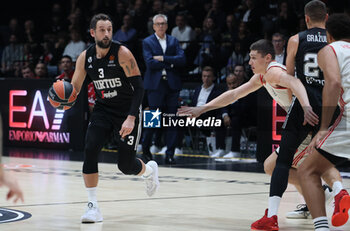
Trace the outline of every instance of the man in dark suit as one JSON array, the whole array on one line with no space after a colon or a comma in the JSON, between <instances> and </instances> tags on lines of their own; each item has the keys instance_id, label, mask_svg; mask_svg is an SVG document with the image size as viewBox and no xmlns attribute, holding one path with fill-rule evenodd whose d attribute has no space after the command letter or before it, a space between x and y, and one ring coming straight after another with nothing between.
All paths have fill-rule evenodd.
<instances>
[{"instance_id":1,"label":"man in dark suit","mask_svg":"<svg viewBox=\"0 0 350 231\"><path fill-rule=\"evenodd\" d=\"M168 27L167 22L167 16L162 14L158 14L153 17L153 29L156 32L143 40L143 54L146 66L146 71L144 75L144 86L147 91L147 94L150 110L156 110L158 107L163 112L171 114L176 114L177 110L179 93L182 87L181 78L179 74L179 69L185 65L186 61L184 53L179 44L178 39L165 33ZM174 164L175 162L173 157L176 143L176 128L167 128L165 134L165 142L167 147L166 156L166 164ZM149 149L151 144L154 131L153 129L145 129L142 144L144 156L147 159L153 159Z\"/></svg>"},{"instance_id":2,"label":"man in dark suit","mask_svg":"<svg viewBox=\"0 0 350 231\"><path fill-rule=\"evenodd\" d=\"M190 106L201 106L209 102L218 96L223 93L222 87L221 89L219 85L214 84L215 77L213 68L209 66L205 66L202 71L202 83L200 86L196 87L192 99ZM212 110L201 115L198 119L204 120L210 117L213 117L221 119L219 116L220 109ZM193 133L197 136L201 135L198 132L200 131L204 136L209 137L214 130L213 128L202 127L198 129L195 129ZM183 132L179 138L180 140L183 136ZM221 138L223 139L226 137L222 136Z\"/></svg>"}]
</instances>

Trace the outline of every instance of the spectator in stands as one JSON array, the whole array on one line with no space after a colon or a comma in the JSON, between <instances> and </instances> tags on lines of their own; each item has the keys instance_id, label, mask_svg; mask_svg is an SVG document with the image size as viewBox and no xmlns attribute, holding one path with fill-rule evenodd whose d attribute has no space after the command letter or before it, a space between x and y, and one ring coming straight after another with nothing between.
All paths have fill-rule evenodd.
<instances>
[{"instance_id":1,"label":"spectator in stands","mask_svg":"<svg viewBox=\"0 0 350 231\"><path fill-rule=\"evenodd\" d=\"M126 14L123 18L123 24L119 30L117 30L113 36L113 40L114 40L118 41L122 43L126 46L132 51L134 51L136 45L137 33L136 29L132 27L132 17L128 14Z\"/></svg>"},{"instance_id":2,"label":"spectator in stands","mask_svg":"<svg viewBox=\"0 0 350 231\"><path fill-rule=\"evenodd\" d=\"M59 65L59 69L62 73L55 78L57 80L63 80L68 81L70 82L74 73L73 64L72 58L70 56L66 55L64 55L61 59Z\"/></svg>"},{"instance_id":3,"label":"spectator in stands","mask_svg":"<svg viewBox=\"0 0 350 231\"><path fill-rule=\"evenodd\" d=\"M40 62L36 64L34 72L35 74L35 78L38 79L44 79L48 77L48 72L47 67L45 63L40 63Z\"/></svg>"},{"instance_id":4,"label":"spectator in stands","mask_svg":"<svg viewBox=\"0 0 350 231\"><path fill-rule=\"evenodd\" d=\"M201 106L207 103L218 96L222 93L222 91L218 85L214 83L215 77L214 69L210 66L205 66L202 71L201 76L202 74L202 83L200 86L196 87L192 98L191 105L189 106ZM203 114L198 118L203 119L205 119L211 117L215 117L215 119L218 115L219 110L213 110L211 111ZM204 129L200 129L200 130L205 136L209 137L212 130Z\"/></svg>"},{"instance_id":5,"label":"spectator in stands","mask_svg":"<svg viewBox=\"0 0 350 231\"><path fill-rule=\"evenodd\" d=\"M243 16L242 21L243 22L247 24L247 27L250 32L255 39L254 40L261 37L262 32L261 29L262 29L261 22L261 15L260 8L259 10L257 6L256 8L256 0L245 0L245 3L247 8Z\"/></svg>"},{"instance_id":6,"label":"spectator in stands","mask_svg":"<svg viewBox=\"0 0 350 231\"><path fill-rule=\"evenodd\" d=\"M17 61L22 60L24 55L24 45L19 43L18 38L16 34L11 34L10 36L9 45L7 45L4 49L2 54L1 65L1 70L3 74L3 75L10 76L12 73L13 75L14 67L13 65L15 61Z\"/></svg>"},{"instance_id":7,"label":"spectator in stands","mask_svg":"<svg viewBox=\"0 0 350 231\"><path fill-rule=\"evenodd\" d=\"M215 129L216 143L216 147L217 151L211 157L220 157L224 156L225 158L240 157L240 140L241 136L242 122L241 118L243 113L242 112L243 107L242 105L244 101L240 99L229 105L224 108L222 108L220 113L222 117L223 121L223 125L219 128ZM236 88L243 83L243 78L232 73L230 73L226 79L227 90L231 90ZM232 137L231 147L231 151L225 155L225 147L226 149L225 138L227 134Z\"/></svg>"},{"instance_id":8,"label":"spectator in stands","mask_svg":"<svg viewBox=\"0 0 350 231\"><path fill-rule=\"evenodd\" d=\"M296 29L297 27L298 22L297 17L294 12L289 6L287 1L282 1L280 4L279 9L279 13L277 18L275 22L275 31L279 31L279 32L288 36L297 33Z\"/></svg>"},{"instance_id":9,"label":"spectator in stands","mask_svg":"<svg viewBox=\"0 0 350 231\"><path fill-rule=\"evenodd\" d=\"M202 44L194 61L194 63L199 67L192 71L191 73L195 74L200 72L200 71L203 66L211 65L215 67L217 67L218 60L216 60L217 48L218 43L219 39L219 31L216 27L212 18L206 18L203 22L203 28L200 34L197 38L198 42L201 42Z\"/></svg>"},{"instance_id":10,"label":"spectator in stands","mask_svg":"<svg viewBox=\"0 0 350 231\"><path fill-rule=\"evenodd\" d=\"M28 79L36 79L33 66L30 62L29 64L24 65L22 68L22 77Z\"/></svg>"},{"instance_id":11,"label":"spectator in stands","mask_svg":"<svg viewBox=\"0 0 350 231\"><path fill-rule=\"evenodd\" d=\"M41 42L40 36L36 30L34 21L29 19L24 22L24 42L27 43L33 44L33 45L38 43Z\"/></svg>"},{"instance_id":12,"label":"spectator in stands","mask_svg":"<svg viewBox=\"0 0 350 231\"><path fill-rule=\"evenodd\" d=\"M226 20L226 14L221 8L221 1L219 0L212 0L211 5L211 7L208 12L206 17L208 18L212 18L215 24L219 31L222 31L224 28Z\"/></svg>"},{"instance_id":13,"label":"spectator in stands","mask_svg":"<svg viewBox=\"0 0 350 231\"><path fill-rule=\"evenodd\" d=\"M86 48L86 44L85 43L82 39L78 29L74 28L73 27L70 31L70 36L71 40L70 41L66 46L64 50L63 55L67 55L71 57L72 57L73 62L75 62L80 53Z\"/></svg>"},{"instance_id":14,"label":"spectator in stands","mask_svg":"<svg viewBox=\"0 0 350 231\"><path fill-rule=\"evenodd\" d=\"M133 25L137 32L139 38L143 38L147 36L147 14L146 5L143 0L136 0L133 7L129 12L130 15L133 16Z\"/></svg>"},{"instance_id":15,"label":"spectator in stands","mask_svg":"<svg viewBox=\"0 0 350 231\"><path fill-rule=\"evenodd\" d=\"M22 61L14 61L13 68L14 68L13 72L12 77L17 78L21 78L22 76Z\"/></svg>"},{"instance_id":16,"label":"spectator in stands","mask_svg":"<svg viewBox=\"0 0 350 231\"><path fill-rule=\"evenodd\" d=\"M245 69L244 65L240 64L238 64L234 67L233 72L233 74L238 77L238 78L243 80L243 82L247 82L249 80L247 75Z\"/></svg>"},{"instance_id":17,"label":"spectator in stands","mask_svg":"<svg viewBox=\"0 0 350 231\"><path fill-rule=\"evenodd\" d=\"M279 33L274 33L272 36L272 43L274 47L275 53L275 59L278 63L283 64L285 65L286 57L285 47L286 41L283 35Z\"/></svg>"},{"instance_id":18,"label":"spectator in stands","mask_svg":"<svg viewBox=\"0 0 350 231\"><path fill-rule=\"evenodd\" d=\"M230 56L227 62L226 71L227 72L229 73L233 71L234 67L237 65L248 65L249 59L249 53L244 51L240 42L238 41L237 40L234 44L235 48L234 50Z\"/></svg>"},{"instance_id":19,"label":"spectator in stands","mask_svg":"<svg viewBox=\"0 0 350 231\"><path fill-rule=\"evenodd\" d=\"M237 32L235 19L233 14L229 14L226 18L226 26L225 26L223 31L220 35L220 55L221 63L223 63L223 64L220 68L224 67L224 66L228 59L234 48L234 41L237 36Z\"/></svg>"},{"instance_id":20,"label":"spectator in stands","mask_svg":"<svg viewBox=\"0 0 350 231\"><path fill-rule=\"evenodd\" d=\"M68 27L67 25L69 24L65 16L63 11L62 6L60 3L53 3L52 7L51 8L51 17L48 24L47 25L47 31L50 32L57 34L58 32L65 31L69 28Z\"/></svg>"},{"instance_id":21,"label":"spectator in stands","mask_svg":"<svg viewBox=\"0 0 350 231\"><path fill-rule=\"evenodd\" d=\"M195 38L195 34L193 30L190 26L187 25L187 23L185 15L181 14L178 14L176 17L175 24L176 22L176 27L173 28L171 34L173 36L179 40L181 48L184 50L190 45L189 42L193 41Z\"/></svg>"},{"instance_id":22,"label":"spectator in stands","mask_svg":"<svg viewBox=\"0 0 350 231\"><path fill-rule=\"evenodd\" d=\"M64 51L66 46L68 43L68 35L67 33L62 31L62 32L57 33L57 38L55 41L53 50L53 54L52 63L59 63Z\"/></svg>"},{"instance_id":23,"label":"spectator in stands","mask_svg":"<svg viewBox=\"0 0 350 231\"><path fill-rule=\"evenodd\" d=\"M10 36L13 34L17 35L17 39L20 41L23 36L23 28L22 30L19 24L19 21L17 17L14 17L10 19L9 22L8 26L5 26L1 32L0 35L0 42L1 42L0 46L4 46L8 45L10 40Z\"/></svg>"}]
</instances>

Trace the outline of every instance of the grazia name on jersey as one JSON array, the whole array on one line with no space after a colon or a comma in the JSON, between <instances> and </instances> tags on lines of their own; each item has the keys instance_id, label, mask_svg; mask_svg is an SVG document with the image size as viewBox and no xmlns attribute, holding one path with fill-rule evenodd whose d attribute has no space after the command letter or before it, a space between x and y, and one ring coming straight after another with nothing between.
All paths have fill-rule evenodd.
<instances>
[{"instance_id":1,"label":"grazia name on jersey","mask_svg":"<svg viewBox=\"0 0 350 231\"><path fill-rule=\"evenodd\" d=\"M218 119L214 117L208 117L207 119L203 119L184 117L171 117L163 116L162 119L163 124L162 122L163 127L219 127L221 126L222 120Z\"/></svg>"}]
</instances>

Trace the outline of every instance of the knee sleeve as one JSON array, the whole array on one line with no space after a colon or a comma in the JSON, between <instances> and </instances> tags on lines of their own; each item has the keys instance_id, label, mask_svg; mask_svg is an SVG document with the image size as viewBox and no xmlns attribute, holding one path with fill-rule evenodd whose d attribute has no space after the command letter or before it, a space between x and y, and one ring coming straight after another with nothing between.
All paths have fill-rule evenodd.
<instances>
[{"instance_id":1,"label":"knee sleeve","mask_svg":"<svg viewBox=\"0 0 350 231\"><path fill-rule=\"evenodd\" d=\"M140 160L135 158L133 161L129 162L122 162L122 161L118 163L118 167L121 172L126 175L138 175L140 173L142 169L142 165Z\"/></svg>"}]
</instances>

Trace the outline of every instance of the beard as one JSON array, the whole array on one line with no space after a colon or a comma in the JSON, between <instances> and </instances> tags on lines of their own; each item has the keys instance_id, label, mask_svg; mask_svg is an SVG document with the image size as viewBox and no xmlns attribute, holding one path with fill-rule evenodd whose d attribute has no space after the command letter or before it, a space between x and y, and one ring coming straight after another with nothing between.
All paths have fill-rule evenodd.
<instances>
[{"instance_id":1,"label":"beard","mask_svg":"<svg viewBox=\"0 0 350 231\"><path fill-rule=\"evenodd\" d=\"M97 46L103 49L106 49L110 47L112 42L112 40L108 39L108 40L106 39L102 39L104 40L96 41Z\"/></svg>"}]
</instances>

